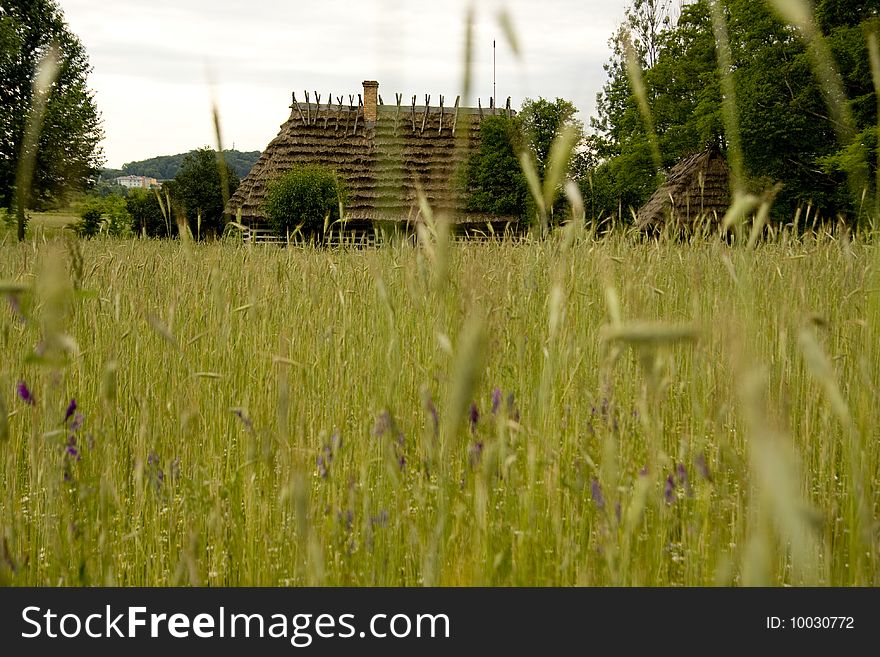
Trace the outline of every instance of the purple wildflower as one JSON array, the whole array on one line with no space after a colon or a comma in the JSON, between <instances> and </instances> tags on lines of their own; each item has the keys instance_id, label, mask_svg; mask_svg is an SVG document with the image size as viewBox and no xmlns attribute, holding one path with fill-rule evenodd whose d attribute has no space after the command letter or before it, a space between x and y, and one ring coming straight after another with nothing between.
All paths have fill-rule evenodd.
<instances>
[{"instance_id":1,"label":"purple wildflower","mask_svg":"<svg viewBox=\"0 0 880 657\"><path fill-rule=\"evenodd\" d=\"M597 507L601 512L605 507L605 502L600 483L596 477L593 477L591 484L591 496Z\"/></svg>"},{"instance_id":2,"label":"purple wildflower","mask_svg":"<svg viewBox=\"0 0 880 657\"><path fill-rule=\"evenodd\" d=\"M712 481L712 476L710 471L705 457L705 453L701 453L696 456L695 462L695 466L699 474L706 480L710 482Z\"/></svg>"},{"instance_id":3,"label":"purple wildflower","mask_svg":"<svg viewBox=\"0 0 880 657\"><path fill-rule=\"evenodd\" d=\"M501 404L502 400L502 393L501 388L495 387L492 392L492 411L491 409L492 414L496 414L500 409Z\"/></svg>"},{"instance_id":4,"label":"purple wildflower","mask_svg":"<svg viewBox=\"0 0 880 657\"><path fill-rule=\"evenodd\" d=\"M399 454L398 459L398 466L401 471L405 469L407 462L405 455L401 454Z\"/></svg>"},{"instance_id":5,"label":"purple wildflower","mask_svg":"<svg viewBox=\"0 0 880 657\"><path fill-rule=\"evenodd\" d=\"M76 439L75 435L70 434L68 438L67 442L65 446L65 457L78 461L81 459L81 455L77 446Z\"/></svg>"},{"instance_id":6,"label":"purple wildflower","mask_svg":"<svg viewBox=\"0 0 880 657\"><path fill-rule=\"evenodd\" d=\"M317 463L318 473L321 478L325 478L329 475L328 463L325 462L323 454L319 454L317 458Z\"/></svg>"},{"instance_id":7,"label":"purple wildflower","mask_svg":"<svg viewBox=\"0 0 880 657\"><path fill-rule=\"evenodd\" d=\"M24 380L19 380L16 387L18 395L23 402L32 406L36 403L35 399Z\"/></svg>"},{"instance_id":8,"label":"purple wildflower","mask_svg":"<svg viewBox=\"0 0 880 657\"><path fill-rule=\"evenodd\" d=\"M67 408L65 412L64 423L66 423L74 414L77 408L77 404L75 398L72 398L69 403Z\"/></svg>"},{"instance_id":9,"label":"purple wildflower","mask_svg":"<svg viewBox=\"0 0 880 657\"><path fill-rule=\"evenodd\" d=\"M667 478L665 483L664 490L664 497L667 504L671 504L675 502L676 497L675 492L675 482L674 477L671 473Z\"/></svg>"},{"instance_id":10,"label":"purple wildflower","mask_svg":"<svg viewBox=\"0 0 880 657\"><path fill-rule=\"evenodd\" d=\"M484 446L482 441L478 441L469 448L469 457L472 468L476 468L479 464L483 453Z\"/></svg>"},{"instance_id":11,"label":"purple wildflower","mask_svg":"<svg viewBox=\"0 0 880 657\"><path fill-rule=\"evenodd\" d=\"M683 463L679 463L676 467L676 476L679 484L687 493L689 497L692 493L688 478L687 471Z\"/></svg>"},{"instance_id":12,"label":"purple wildflower","mask_svg":"<svg viewBox=\"0 0 880 657\"><path fill-rule=\"evenodd\" d=\"M383 527L387 525L389 515L387 509L381 509L377 515L370 517L370 525L374 526L378 525Z\"/></svg>"},{"instance_id":13,"label":"purple wildflower","mask_svg":"<svg viewBox=\"0 0 880 657\"><path fill-rule=\"evenodd\" d=\"M348 509L344 513L341 511L337 513L337 518L343 525L346 533L350 533L353 527L354 515L352 510Z\"/></svg>"},{"instance_id":14,"label":"purple wildflower","mask_svg":"<svg viewBox=\"0 0 880 657\"><path fill-rule=\"evenodd\" d=\"M84 420L84 415L78 412L74 414L69 426L69 429L74 432L78 430L82 427Z\"/></svg>"},{"instance_id":15,"label":"purple wildflower","mask_svg":"<svg viewBox=\"0 0 880 657\"><path fill-rule=\"evenodd\" d=\"M479 419L480 415L479 411L475 403L472 403L469 410L469 422L471 433L475 433Z\"/></svg>"},{"instance_id":16,"label":"purple wildflower","mask_svg":"<svg viewBox=\"0 0 880 657\"><path fill-rule=\"evenodd\" d=\"M147 462L148 467L152 468L159 464L159 459L158 455L155 451L151 451L148 455Z\"/></svg>"}]
</instances>

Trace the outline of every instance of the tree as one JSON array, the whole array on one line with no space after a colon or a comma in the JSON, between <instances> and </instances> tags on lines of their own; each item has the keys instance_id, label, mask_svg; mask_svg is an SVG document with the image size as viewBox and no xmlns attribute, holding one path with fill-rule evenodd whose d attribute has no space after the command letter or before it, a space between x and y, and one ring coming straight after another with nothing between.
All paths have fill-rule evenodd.
<instances>
[{"instance_id":1,"label":"tree","mask_svg":"<svg viewBox=\"0 0 880 657\"><path fill-rule=\"evenodd\" d=\"M303 228L310 232L323 233L324 226L334 222L340 218L340 206L344 201L345 193L341 182L334 171L325 167L313 165L295 167L269 185L264 204L264 209L271 228L281 238L293 233L297 228Z\"/></svg>"},{"instance_id":2,"label":"tree","mask_svg":"<svg viewBox=\"0 0 880 657\"><path fill-rule=\"evenodd\" d=\"M552 101L542 98L535 100L526 98L518 116L522 133L535 158L539 175L543 177L544 171L553 141L565 126L572 126L578 133L577 144L581 143L583 139L583 123L575 117L578 111L575 105L569 101L559 98Z\"/></svg>"},{"instance_id":3,"label":"tree","mask_svg":"<svg viewBox=\"0 0 880 657\"><path fill-rule=\"evenodd\" d=\"M187 221L193 236L220 235L224 226L224 202L237 188L239 180L234 171L223 161L222 168L215 150L208 148L203 148L191 152L186 155L175 178L163 186L169 192L177 218ZM224 181L229 187L224 191ZM221 170L226 175L221 177Z\"/></svg>"},{"instance_id":4,"label":"tree","mask_svg":"<svg viewBox=\"0 0 880 657\"><path fill-rule=\"evenodd\" d=\"M643 67L652 68L657 61L662 47L662 34L671 22L671 0L634 0L625 10L625 23L632 37L632 43L640 59L640 63Z\"/></svg>"},{"instance_id":5,"label":"tree","mask_svg":"<svg viewBox=\"0 0 880 657\"><path fill-rule=\"evenodd\" d=\"M91 69L82 43L71 33L55 0L1 0L0 5L0 205L11 209L16 197L15 187L18 165L24 145L25 132L33 101L33 86L38 64L54 43L59 52L59 66L57 78L51 88L37 146L32 186L26 204L39 207L64 198L69 192L86 189L96 178L102 159L100 144L103 133L93 94L87 87L87 77Z\"/></svg>"},{"instance_id":6,"label":"tree","mask_svg":"<svg viewBox=\"0 0 880 657\"><path fill-rule=\"evenodd\" d=\"M125 200L126 208L131 218L132 224L131 229L137 236L142 234L148 237L173 237L177 232L177 226L169 221L163 212L159 198L155 190L137 189L128 190Z\"/></svg>"},{"instance_id":7,"label":"tree","mask_svg":"<svg viewBox=\"0 0 880 657\"><path fill-rule=\"evenodd\" d=\"M845 178L868 180L876 148L877 102L872 86L865 34L876 28L877 4L848 0L819 0L816 16L841 73L857 138L843 145L823 95L824 81L819 80L806 45L765 3L748 0L719 0L728 28L746 184L757 192L776 182L784 183L775 205L776 214L790 217L795 207L810 203L828 217L844 212L855 219L859 212ZM644 78L664 168L712 143L727 147L714 33L709 0L698 0L683 7L677 24L668 23L657 35L658 53L653 65L645 67ZM621 33L614 40L614 54L606 69L610 76L598 99L598 116L591 123L597 133L588 139L593 166L590 179L594 199L603 213L641 205L656 186L656 176L646 156L646 133L635 97L626 78Z\"/></svg>"},{"instance_id":8,"label":"tree","mask_svg":"<svg viewBox=\"0 0 880 657\"><path fill-rule=\"evenodd\" d=\"M500 216L525 216L527 209L528 188L517 154L522 142L518 117L509 118L503 115L485 117L480 126L481 137L479 150L468 157L466 169L466 211L479 212Z\"/></svg>"}]
</instances>

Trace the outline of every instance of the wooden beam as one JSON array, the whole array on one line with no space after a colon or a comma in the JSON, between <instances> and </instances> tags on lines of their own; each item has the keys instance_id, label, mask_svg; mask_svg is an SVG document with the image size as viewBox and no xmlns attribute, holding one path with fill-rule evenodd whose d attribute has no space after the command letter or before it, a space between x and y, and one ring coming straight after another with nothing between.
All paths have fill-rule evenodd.
<instances>
[{"instance_id":1,"label":"wooden beam","mask_svg":"<svg viewBox=\"0 0 880 657\"><path fill-rule=\"evenodd\" d=\"M307 124L311 124L310 105L310 96L308 91L304 91L306 104L306 110Z\"/></svg>"},{"instance_id":2,"label":"wooden beam","mask_svg":"<svg viewBox=\"0 0 880 657\"><path fill-rule=\"evenodd\" d=\"M343 96L337 96L338 103L337 118L335 129L337 132L341 122L343 102Z\"/></svg>"},{"instance_id":3,"label":"wooden beam","mask_svg":"<svg viewBox=\"0 0 880 657\"><path fill-rule=\"evenodd\" d=\"M430 95L426 94L425 109L422 122L421 129L421 133L423 133L425 129L428 113L430 102Z\"/></svg>"},{"instance_id":4,"label":"wooden beam","mask_svg":"<svg viewBox=\"0 0 880 657\"><path fill-rule=\"evenodd\" d=\"M506 107L507 117L510 118L511 116L511 97L509 96L508 95L506 103Z\"/></svg>"},{"instance_id":5,"label":"wooden beam","mask_svg":"<svg viewBox=\"0 0 880 657\"><path fill-rule=\"evenodd\" d=\"M438 134L442 133L443 116L444 106L444 97L441 93L440 98L440 104L439 102L440 112L439 123Z\"/></svg>"},{"instance_id":6,"label":"wooden beam","mask_svg":"<svg viewBox=\"0 0 880 657\"><path fill-rule=\"evenodd\" d=\"M402 99L402 93L395 93L396 103L396 109L394 126L394 130L395 134L397 133L399 117Z\"/></svg>"},{"instance_id":7,"label":"wooden beam","mask_svg":"<svg viewBox=\"0 0 880 657\"><path fill-rule=\"evenodd\" d=\"M333 98L332 92L328 93L327 100L327 106L328 104L327 112L325 116L324 127L326 131L326 127L327 128L330 116Z\"/></svg>"},{"instance_id":8,"label":"wooden beam","mask_svg":"<svg viewBox=\"0 0 880 657\"><path fill-rule=\"evenodd\" d=\"M317 124L320 114L320 95L316 90L315 92L316 106L316 110L314 124Z\"/></svg>"},{"instance_id":9,"label":"wooden beam","mask_svg":"<svg viewBox=\"0 0 880 657\"><path fill-rule=\"evenodd\" d=\"M292 97L293 102L295 105L303 122L306 123L306 119L303 113L298 101L296 99L295 92L293 92Z\"/></svg>"},{"instance_id":10,"label":"wooden beam","mask_svg":"<svg viewBox=\"0 0 880 657\"><path fill-rule=\"evenodd\" d=\"M478 105L479 115L482 120L483 117L483 110L481 106L481 101L479 97L478 100Z\"/></svg>"},{"instance_id":11,"label":"wooden beam","mask_svg":"<svg viewBox=\"0 0 880 657\"><path fill-rule=\"evenodd\" d=\"M460 96L456 96L454 107L454 113L452 129L452 134L455 135L458 114L459 110Z\"/></svg>"},{"instance_id":12,"label":"wooden beam","mask_svg":"<svg viewBox=\"0 0 880 657\"><path fill-rule=\"evenodd\" d=\"M417 96L413 95L412 100L411 113L412 127L412 131L414 132L416 128L415 119L415 115L416 97Z\"/></svg>"}]
</instances>

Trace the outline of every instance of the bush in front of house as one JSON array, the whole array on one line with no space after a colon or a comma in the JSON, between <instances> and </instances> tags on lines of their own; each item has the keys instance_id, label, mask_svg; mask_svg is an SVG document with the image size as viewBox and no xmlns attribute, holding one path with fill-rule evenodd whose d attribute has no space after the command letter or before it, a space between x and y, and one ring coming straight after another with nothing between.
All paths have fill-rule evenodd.
<instances>
[{"instance_id":1,"label":"bush in front of house","mask_svg":"<svg viewBox=\"0 0 880 657\"><path fill-rule=\"evenodd\" d=\"M286 237L299 229L306 233L322 233L324 228L340 218L340 208L345 196L343 185L334 171L326 167L313 165L295 167L269 185L264 205L264 211L273 232L280 237Z\"/></svg>"}]
</instances>

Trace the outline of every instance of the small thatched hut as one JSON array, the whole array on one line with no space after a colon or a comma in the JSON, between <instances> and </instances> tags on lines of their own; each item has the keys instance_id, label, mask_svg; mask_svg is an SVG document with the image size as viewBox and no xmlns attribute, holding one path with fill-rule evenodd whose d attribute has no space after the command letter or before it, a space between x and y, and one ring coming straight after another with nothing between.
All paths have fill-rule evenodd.
<instances>
[{"instance_id":1,"label":"small thatched hut","mask_svg":"<svg viewBox=\"0 0 880 657\"><path fill-rule=\"evenodd\" d=\"M485 226L487 222L502 230L513 218L469 214L464 211L464 191L455 178L466 157L480 146L480 122L486 116L503 113L512 117L509 98L505 110L496 109L492 100L487 108L460 107L458 97L450 106L441 95L438 104L432 106L428 95L424 105L416 105L416 95L405 105L402 94L395 94L395 104L383 104L376 81L364 81L363 95L329 98L326 104L316 92L313 103L307 92L303 102L294 93L290 116L231 198L227 209L234 217L239 210L242 223L253 230L266 227L263 203L270 183L298 164L316 164L334 168L344 183L347 197L345 212L349 227L359 229L382 221L408 225L419 215L418 189L422 190L435 214L442 214L459 224Z\"/></svg>"},{"instance_id":2,"label":"small thatched hut","mask_svg":"<svg viewBox=\"0 0 880 657\"><path fill-rule=\"evenodd\" d=\"M719 223L730 205L729 171L724 157L716 146L711 146L704 151L684 158L671 169L665 181L638 212L636 225L643 230L656 230L671 222L677 227L688 229Z\"/></svg>"}]
</instances>

